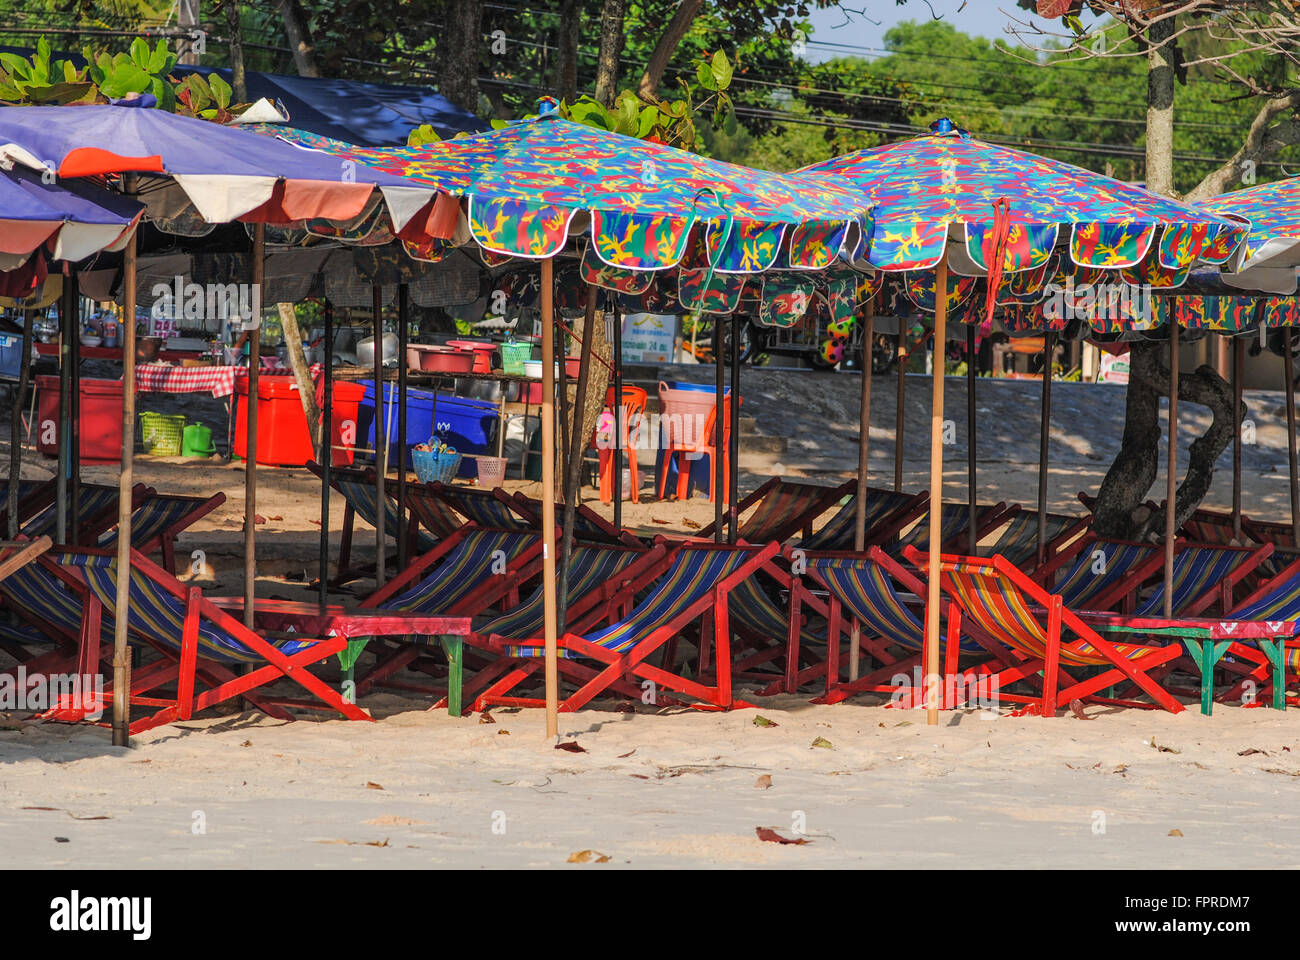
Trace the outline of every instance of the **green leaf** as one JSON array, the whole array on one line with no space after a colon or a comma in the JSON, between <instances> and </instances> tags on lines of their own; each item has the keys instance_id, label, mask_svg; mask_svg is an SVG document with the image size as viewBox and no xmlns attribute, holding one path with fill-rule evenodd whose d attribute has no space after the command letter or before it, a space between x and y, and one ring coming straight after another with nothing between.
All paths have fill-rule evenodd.
<instances>
[{"instance_id":1,"label":"green leaf","mask_svg":"<svg viewBox=\"0 0 1300 960\"><path fill-rule=\"evenodd\" d=\"M224 110L228 107L231 101L232 91L231 86L219 75L214 72L210 77L209 84L213 98L219 107Z\"/></svg>"},{"instance_id":2,"label":"green leaf","mask_svg":"<svg viewBox=\"0 0 1300 960\"><path fill-rule=\"evenodd\" d=\"M718 89L717 82L711 69L708 63L701 61L697 65L696 76L700 85L709 90L714 91Z\"/></svg>"},{"instance_id":3,"label":"green leaf","mask_svg":"<svg viewBox=\"0 0 1300 960\"><path fill-rule=\"evenodd\" d=\"M142 93L149 89L153 78L133 62L115 68L112 74L100 85L101 93L111 99L118 99L123 97L128 93Z\"/></svg>"},{"instance_id":4,"label":"green leaf","mask_svg":"<svg viewBox=\"0 0 1300 960\"><path fill-rule=\"evenodd\" d=\"M148 60L148 72L157 75L164 75L170 71L170 65L168 61L171 55L164 40L159 39Z\"/></svg>"},{"instance_id":5,"label":"green leaf","mask_svg":"<svg viewBox=\"0 0 1300 960\"><path fill-rule=\"evenodd\" d=\"M752 721L754 726L763 727L774 727L779 726L777 723L761 715L756 715Z\"/></svg>"},{"instance_id":6,"label":"green leaf","mask_svg":"<svg viewBox=\"0 0 1300 960\"><path fill-rule=\"evenodd\" d=\"M832 743L824 738L817 736L812 742L810 746L816 748L833 749Z\"/></svg>"},{"instance_id":7,"label":"green leaf","mask_svg":"<svg viewBox=\"0 0 1300 960\"><path fill-rule=\"evenodd\" d=\"M16 54L4 52L0 52L0 62L11 69L15 77L29 77L31 72L31 66L29 61L22 57Z\"/></svg>"},{"instance_id":8,"label":"green leaf","mask_svg":"<svg viewBox=\"0 0 1300 960\"><path fill-rule=\"evenodd\" d=\"M136 37L130 45L129 49L130 59L139 67L143 70L147 68L151 55L151 51L147 42L142 38Z\"/></svg>"},{"instance_id":9,"label":"green leaf","mask_svg":"<svg viewBox=\"0 0 1300 960\"><path fill-rule=\"evenodd\" d=\"M61 82L45 86L30 88L27 92L27 97L33 104L65 104L77 101L85 97L87 93L93 90L93 85L88 83L71 83Z\"/></svg>"},{"instance_id":10,"label":"green leaf","mask_svg":"<svg viewBox=\"0 0 1300 960\"><path fill-rule=\"evenodd\" d=\"M715 89L724 90L730 85L733 74L733 68L724 52L719 49L712 58L711 70L716 83Z\"/></svg>"},{"instance_id":11,"label":"green leaf","mask_svg":"<svg viewBox=\"0 0 1300 960\"><path fill-rule=\"evenodd\" d=\"M641 111L638 122L637 138L642 139L647 138L659 123L660 119L660 114L658 109L654 106L650 106Z\"/></svg>"}]
</instances>

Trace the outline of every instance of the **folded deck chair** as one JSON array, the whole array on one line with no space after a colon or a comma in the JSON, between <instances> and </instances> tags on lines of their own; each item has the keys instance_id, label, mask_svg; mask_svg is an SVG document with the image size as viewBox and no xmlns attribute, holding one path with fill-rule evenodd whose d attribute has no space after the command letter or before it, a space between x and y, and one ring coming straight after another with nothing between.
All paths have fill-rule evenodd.
<instances>
[{"instance_id":1,"label":"folded deck chair","mask_svg":"<svg viewBox=\"0 0 1300 960\"><path fill-rule=\"evenodd\" d=\"M1023 712L1054 717L1058 706L1075 699L1146 708L1154 704L1129 700L1103 700L1095 695L1111 685L1129 680L1149 696L1156 706L1177 714L1185 707L1150 676L1150 672L1182 654L1177 644L1167 646L1108 641L1067 607L1061 595L1051 593L999 556L989 559L944 555L940 558L940 588L953 602L948 611L950 635L971 628L976 641L993 641L1021 654L1023 661L1000 669L990 678L990 688L1000 700L1027 704ZM1042 694L1038 698L1004 692L1011 683L1041 672L1043 676ZM1077 681L1064 672L1068 667L1102 667L1094 676ZM904 556L920 569L925 569L928 556L909 546Z\"/></svg>"},{"instance_id":2,"label":"folded deck chair","mask_svg":"<svg viewBox=\"0 0 1300 960\"><path fill-rule=\"evenodd\" d=\"M658 543L649 548L620 545L574 544L567 583L566 627L572 632L591 630L625 616L630 612L633 597L641 585L651 583L664 573L670 563L666 545ZM503 613L480 619L475 625L475 634L501 641L524 641L544 634L544 588L540 583L531 596ZM520 665L518 658L497 657L464 686L464 696L471 698Z\"/></svg>"},{"instance_id":3,"label":"folded deck chair","mask_svg":"<svg viewBox=\"0 0 1300 960\"><path fill-rule=\"evenodd\" d=\"M1005 525L998 530L996 540L986 547L979 547L978 555L1002 555L1016 566L1030 573L1036 565L1038 553L1038 511L1020 510L1009 517ZM1066 545L1086 530L1091 522L1091 516L1079 517L1052 513L1048 513L1046 519L1045 557L1050 560L1061 546Z\"/></svg>"},{"instance_id":4,"label":"folded deck chair","mask_svg":"<svg viewBox=\"0 0 1300 960\"><path fill-rule=\"evenodd\" d=\"M1163 567L1163 547L1155 544L1100 539L1090 535L1085 535L1057 552L1056 556L1032 572L1032 579L1061 596L1066 604L1075 609L1130 612L1136 607L1138 590Z\"/></svg>"},{"instance_id":5,"label":"folded deck chair","mask_svg":"<svg viewBox=\"0 0 1300 960\"><path fill-rule=\"evenodd\" d=\"M671 565L646 596L621 621L581 635L567 632L557 640L561 675L581 685L561 701L559 709L568 712L579 709L607 690L630 695L645 683L686 695L700 702L696 706L725 709L750 705L734 699L731 678L730 593L779 551L776 543L763 546L685 543L674 548ZM475 640L494 652L516 659L519 663L474 700L476 711L492 704L541 707L543 700L510 695L511 690L541 668L545 645L539 637L524 641L488 637ZM704 666L710 631L716 671L711 686L648 662L648 658L696 622L700 621L700 665Z\"/></svg>"},{"instance_id":6,"label":"folded deck chair","mask_svg":"<svg viewBox=\"0 0 1300 960\"><path fill-rule=\"evenodd\" d=\"M1175 546L1174 568L1172 578L1173 593L1172 612L1175 617L1196 617L1206 613L1217 604L1221 613L1234 608L1233 588L1256 570L1273 552L1273 545L1254 546L1206 545L1177 542ZM1137 605L1133 613L1138 616L1150 616L1162 613L1164 605L1164 582L1163 578L1156 581L1156 588L1148 598Z\"/></svg>"},{"instance_id":7,"label":"folded deck chair","mask_svg":"<svg viewBox=\"0 0 1300 960\"><path fill-rule=\"evenodd\" d=\"M366 571L352 568L350 563L355 521L358 516L377 530L378 524L376 475L373 470L366 470L332 467L330 473L330 486L344 497L345 508L336 576L332 583L338 585L365 575ZM435 546L437 541L408 520L405 528L409 534L408 547L413 554L425 552ZM400 523L405 518L392 496L386 496L384 507L385 535L396 540ZM316 462L308 462L305 467L320 479L323 471Z\"/></svg>"},{"instance_id":8,"label":"folded deck chair","mask_svg":"<svg viewBox=\"0 0 1300 960\"><path fill-rule=\"evenodd\" d=\"M593 543L624 544L630 546L643 546L642 541L631 532L619 529L586 505L577 504L574 513L574 539ZM511 498L515 511L536 529L541 528L542 502L528 497L517 491ZM563 505L556 505L556 523L559 528L563 522Z\"/></svg>"},{"instance_id":9,"label":"folded deck chair","mask_svg":"<svg viewBox=\"0 0 1300 960\"><path fill-rule=\"evenodd\" d=\"M957 549L957 540L966 541L970 518L969 504L943 503L940 510L940 538L944 549ZM892 556L899 557L906 546L927 546L930 538L930 520L928 509L907 532L896 539L882 541L880 545L884 551ZM1020 508L1016 505L1009 507L1005 502L989 505L977 505L976 522L976 540L982 539Z\"/></svg>"},{"instance_id":10,"label":"folded deck chair","mask_svg":"<svg viewBox=\"0 0 1300 960\"><path fill-rule=\"evenodd\" d=\"M18 515L20 527L36 512L55 502L57 494L57 477L46 480L18 480ZM7 478L0 478L0 530L8 530L8 501L9 483Z\"/></svg>"},{"instance_id":11,"label":"folded deck chair","mask_svg":"<svg viewBox=\"0 0 1300 960\"><path fill-rule=\"evenodd\" d=\"M76 670L82 647L87 648L91 663L99 663L98 653L110 658L114 641L112 623L106 624L99 634L100 650L89 650L94 645L84 632L83 614L86 600L57 575L57 565L36 562L17 569L0 582L0 595L5 609L26 625L26 630L11 630L6 623L2 628L6 639L16 643L49 648L30 658L17 657L29 674L59 675L86 672Z\"/></svg>"},{"instance_id":12,"label":"folded deck chair","mask_svg":"<svg viewBox=\"0 0 1300 960\"><path fill-rule=\"evenodd\" d=\"M865 526L868 546L891 537L926 510L929 500L927 492L911 494L867 488ZM834 515L820 528L800 542L800 548L814 550L851 550L855 548L855 534L857 519L857 500L854 494L843 502Z\"/></svg>"},{"instance_id":13,"label":"folded deck chair","mask_svg":"<svg viewBox=\"0 0 1300 960\"><path fill-rule=\"evenodd\" d=\"M771 541L784 541L801 532L804 539L812 535L812 524L820 515L856 488L856 481L850 480L836 487L771 477L738 503L738 538L751 543L765 543ZM701 539L712 538L715 524L710 523L694 535Z\"/></svg>"},{"instance_id":14,"label":"folded deck chair","mask_svg":"<svg viewBox=\"0 0 1300 960\"><path fill-rule=\"evenodd\" d=\"M119 488L115 486L83 483L80 487L78 506L79 530L81 542L87 544L94 543L103 534L117 524L119 517ZM57 506L52 498L46 506L33 514L22 526L23 535L33 538L43 535L54 535L57 529ZM143 484L135 484L132 490L132 507L133 511L155 491Z\"/></svg>"},{"instance_id":15,"label":"folded deck chair","mask_svg":"<svg viewBox=\"0 0 1300 960\"><path fill-rule=\"evenodd\" d=\"M286 706L337 711L352 720L371 719L305 668L343 650L348 640L344 637L269 639L248 628L207 599L197 587L187 587L142 554L132 550L128 623L132 642L144 644L163 655L159 660L132 671L128 695L133 707L154 708L152 713L136 718L129 727L132 735L166 723L186 719L206 708L241 695L278 719L293 719ZM72 589L84 595L86 634L93 639L117 616L117 562L115 552L87 549L52 552L40 561ZM312 700L288 700L269 696L259 688L280 679L292 680L316 698ZM86 704L64 704L47 712L49 720L78 720L87 717ZM105 691L105 704L122 693L110 688ZM97 652L83 654L82 663L90 664ZM162 693L160 688L175 683L175 693ZM230 667L240 667L245 671L239 676Z\"/></svg>"},{"instance_id":16,"label":"folded deck chair","mask_svg":"<svg viewBox=\"0 0 1300 960\"><path fill-rule=\"evenodd\" d=\"M411 518L411 529L413 537L417 530L427 531L427 535L417 543L407 542L411 556L422 554L433 548L436 542L450 535L466 523L441 499L434 494L430 484L408 482L405 487L405 502Z\"/></svg>"},{"instance_id":17,"label":"folded deck chair","mask_svg":"<svg viewBox=\"0 0 1300 960\"><path fill-rule=\"evenodd\" d=\"M225 502L225 493L218 493L208 498L163 494L151 491L133 511L131 521L131 545L146 556L159 552L165 569L175 574L175 545L178 535ZM116 527L99 538L98 547L111 548L117 543L118 531Z\"/></svg>"},{"instance_id":18,"label":"folded deck chair","mask_svg":"<svg viewBox=\"0 0 1300 960\"><path fill-rule=\"evenodd\" d=\"M485 490L469 487L436 483L428 485L431 492L468 521L485 528L526 530L534 527L531 517L522 517L512 497L502 489Z\"/></svg>"}]
</instances>

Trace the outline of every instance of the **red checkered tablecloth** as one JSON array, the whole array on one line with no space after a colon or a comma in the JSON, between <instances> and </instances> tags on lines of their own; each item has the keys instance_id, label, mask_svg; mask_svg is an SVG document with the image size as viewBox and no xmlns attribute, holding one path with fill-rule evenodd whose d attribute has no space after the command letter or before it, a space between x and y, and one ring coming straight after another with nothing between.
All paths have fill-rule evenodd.
<instances>
[{"instance_id":1,"label":"red checkered tablecloth","mask_svg":"<svg viewBox=\"0 0 1300 960\"><path fill-rule=\"evenodd\" d=\"M140 364L136 368L137 392L164 392L169 393L210 392L213 397L220 398L234 394L237 380L247 377L247 371L244 367L224 366L179 366L163 363ZM291 372L289 368L264 366L260 372L269 375L285 375ZM322 365L316 364L311 367L311 373L314 379L319 377Z\"/></svg>"}]
</instances>

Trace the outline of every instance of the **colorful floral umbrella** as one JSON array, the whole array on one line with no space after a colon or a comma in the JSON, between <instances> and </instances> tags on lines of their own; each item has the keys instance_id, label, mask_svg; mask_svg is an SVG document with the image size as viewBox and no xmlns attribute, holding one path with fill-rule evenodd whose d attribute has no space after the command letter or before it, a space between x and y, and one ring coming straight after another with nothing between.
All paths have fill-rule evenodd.
<instances>
[{"instance_id":1,"label":"colorful floral umbrella","mask_svg":"<svg viewBox=\"0 0 1300 960\"><path fill-rule=\"evenodd\" d=\"M464 220L470 236L489 254L544 260L563 250L571 234L589 232L597 260L608 267L634 271L670 269L688 258L693 226L706 222L701 251L717 273L760 273L772 268L818 270L840 259L866 208L857 194L832 184L747 168L565 120L548 111L535 119L467 137L407 148L357 148L298 131L278 131L287 139L458 197L468 197Z\"/></svg>"},{"instance_id":2,"label":"colorful floral umbrella","mask_svg":"<svg viewBox=\"0 0 1300 960\"><path fill-rule=\"evenodd\" d=\"M934 268L947 251L949 270L959 275L989 277L988 307L991 312L1001 274L1045 270L1054 251L1061 247L1074 265L1113 270L1146 266L1149 273L1184 271L1197 262L1221 263L1230 257L1246 233L1246 225L1065 163L978 140L946 120L939 120L927 136L860 151L801 169L799 175L857 189L873 212L860 255L873 267L888 271Z\"/></svg>"},{"instance_id":3,"label":"colorful floral umbrella","mask_svg":"<svg viewBox=\"0 0 1300 960\"><path fill-rule=\"evenodd\" d=\"M1217 215L1239 219L1249 225L1249 234L1234 256L1224 266L1220 278L1230 286L1274 294L1291 294L1297 291L1297 268L1300 264L1300 177L1263 184L1215 197L1200 204L1203 208Z\"/></svg>"}]
</instances>

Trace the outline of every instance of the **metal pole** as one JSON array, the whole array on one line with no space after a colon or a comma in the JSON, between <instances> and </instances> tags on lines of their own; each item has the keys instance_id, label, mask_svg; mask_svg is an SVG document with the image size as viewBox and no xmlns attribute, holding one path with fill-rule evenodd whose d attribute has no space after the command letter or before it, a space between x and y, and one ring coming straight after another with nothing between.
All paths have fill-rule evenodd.
<instances>
[{"instance_id":1,"label":"metal pole","mask_svg":"<svg viewBox=\"0 0 1300 960\"><path fill-rule=\"evenodd\" d=\"M405 570L407 563L407 522L405 498L407 479L407 415L406 410L408 365L406 360L409 322L409 284L401 283L398 288L398 369L397 379L398 387L397 432L397 518L398 522L397 539L397 565L399 570ZM503 424L499 424L497 428L503 432Z\"/></svg>"},{"instance_id":2,"label":"metal pole","mask_svg":"<svg viewBox=\"0 0 1300 960\"><path fill-rule=\"evenodd\" d=\"M257 454L260 359L261 312L245 321L253 325L249 340L248 402L246 412L245 510L244 624L251 630L254 625L256 586L255 537L256 530ZM252 272L255 289L262 290L265 247L265 224L257 223L254 232ZM260 305L260 294L256 301Z\"/></svg>"},{"instance_id":3,"label":"metal pole","mask_svg":"<svg viewBox=\"0 0 1300 960\"><path fill-rule=\"evenodd\" d=\"M544 632L546 719L546 737L553 740L558 734L558 681L555 517L555 494L554 321L554 260L550 257L541 262L542 363L542 401L541 406L542 454L542 512Z\"/></svg>"},{"instance_id":4,"label":"metal pole","mask_svg":"<svg viewBox=\"0 0 1300 960\"><path fill-rule=\"evenodd\" d=\"M1297 451L1294 360L1291 329L1285 328L1283 332L1285 341L1284 362L1286 382L1286 402L1287 406L1289 487L1293 540L1296 545L1300 545L1300 488L1297 475Z\"/></svg>"},{"instance_id":5,"label":"metal pole","mask_svg":"<svg viewBox=\"0 0 1300 960\"><path fill-rule=\"evenodd\" d=\"M1040 430L1040 459L1038 485L1037 562L1039 566L1045 562L1046 554L1047 492L1047 478L1050 438L1050 416L1052 379L1051 374L1057 334L1048 331L1044 338L1044 364L1041 397Z\"/></svg>"},{"instance_id":6,"label":"metal pole","mask_svg":"<svg viewBox=\"0 0 1300 960\"><path fill-rule=\"evenodd\" d=\"M614 525L618 530L622 531L622 476L623 436L626 425L623 400L622 368L622 317L615 306L613 316L613 342L612 346L615 426L614 434L613 477ZM637 454L635 450L628 450L629 459Z\"/></svg>"},{"instance_id":7,"label":"metal pole","mask_svg":"<svg viewBox=\"0 0 1300 960\"><path fill-rule=\"evenodd\" d=\"M71 414L72 342L79 337L78 325L74 316L77 300L75 292L75 275L70 268L64 275L64 285L60 302L59 389L59 422L57 430L58 448L56 491L56 543L63 544L68 543L68 484L70 472Z\"/></svg>"},{"instance_id":8,"label":"metal pole","mask_svg":"<svg viewBox=\"0 0 1300 960\"><path fill-rule=\"evenodd\" d=\"M934 339L931 430L928 583L926 614L925 660L926 664L925 694L928 725L938 725L938 715L940 564L942 530L941 511L943 500L943 458L942 429L944 410L944 347L946 335L947 298L945 294L947 283L946 253L937 266Z\"/></svg>"},{"instance_id":9,"label":"metal pole","mask_svg":"<svg viewBox=\"0 0 1300 960\"><path fill-rule=\"evenodd\" d=\"M898 316L897 353L896 362L897 370L896 419L895 442L895 462L894 485L895 492L902 492L904 426L905 378L906 327L904 318Z\"/></svg>"},{"instance_id":10,"label":"metal pole","mask_svg":"<svg viewBox=\"0 0 1300 960\"><path fill-rule=\"evenodd\" d=\"M742 317L732 314L732 335L730 356L731 372L729 415L729 421L737 430L737 437L728 437L727 444L728 470L729 477L727 487L728 543L735 543L738 538L738 495L739 419L740 397L739 389L740 367L740 357L739 346Z\"/></svg>"},{"instance_id":11,"label":"metal pole","mask_svg":"<svg viewBox=\"0 0 1300 960\"><path fill-rule=\"evenodd\" d=\"M1171 319L1169 326L1170 371L1168 461L1165 541L1164 592L1163 614L1166 619L1172 618L1172 586L1176 511L1178 418L1179 336L1178 324Z\"/></svg>"},{"instance_id":12,"label":"metal pole","mask_svg":"<svg viewBox=\"0 0 1300 960\"><path fill-rule=\"evenodd\" d=\"M1232 342L1232 378L1234 413L1234 422L1232 496L1233 537L1235 541L1240 542L1242 538L1241 519L1242 479L1242 426L1240 416L1242 401L1244 362L1244 352L1241 337L1233 337Z\"/></svg>"},{"instance_id":13,"label":"metal pole","mask_svg":"<svg viewBox=\"0 0 1300 960\"><path fill-rule=\"evenodd\" d=\"M869 453L870 423L870 408L873 372L872 363L874 332L874 302L869 298L864 306L861 368L860 425L854 544L854 551L860 553L865 549L866 499ZM855 620L850 635L849 668L849 680L858 680L860 670L859 625Z\"/></svg>"},{"instance_id":14,"label":"metal pole","mask_svg":"<svg viewBox=\"0 0 1300 960\"><path fill-rule=\"evenodd\" d=\"M122 437L117 548L116 616L114 620L113 691L113 726L112 741L115 746L129 747L130 705L130 653L128 643L128 619L131 564L131 531L135 402L135 322L137 261L136 257L137 233L133 232L124 251L124 302L121 335L123 346L123 392ZM127 193L133 192L135 176L129 174L124 185Z\"/></svg>"},{"instance_id":15,"label":"metal pole","mask_svg":"<svg viewBox=\"0 0 1300 960\"><path fill-rule=\"evenodd\" d=\"M387 468L385 451L388 435L386 427L383 355L382 286L372 284L372 306L374 333L374 374L376 405L375 423L376 519L376 585L381 588L385 582L386 536L386 494L385 490Z\"/></svg>"},{"instance_id":16,"label":"metal pole","mask_svg":"<svg viewBox=\"0 0 1300 960\"><path fill-rule=\"evenodd\" d=\"M333 306L327 298L323 304L324 344L322 404L321 413L322 419L320 453L321 474L322 480L320 517L321 525L319 552L319 601L323 609L328 602L327 589L329 566L329 543L331 476L333 453L332 407L333 353L334 334L333 329Z\"/></svg>"},{"instance_id":17,"label":"metal pole","mask_svg":"<svg viewBox=\"0 0 1300 960\"><path fill-rule=\"evenodd\" d=\"M978 546L977 517L977 477L976 386L977 374L976 331L974 325L967 325L967 437L968 459L968 552L971 557L976 555Z\"/></svg>"},{"instance_id":18,"label":"metal pole","mask_svg":"<svg viewBox=\"0 0 1300 960\"><path fill-rule=\"evenodd\" d=\"M725 498L723 458L727 441L725 426L724 398L725 392L724 335L725 316L717 313L713 321L713 348L715 364L715 403L714 454L711 464L714 476L714 540L721 544L725 539L723 504Z\"/></svg>"},{"instance_id":19,"label":"metal pole","mask_svg":"<svg viewBox=\"0 0 1300 960\"><path fill-rule=\"evenodd\" d=\"M70 526L71 544L80 545L80 452L79 448L80 428L80 314L81 300L78 292L75 299L77 328L71 342L71 371L70 422L69 426Z\"/></svg>"}]
</instances>

